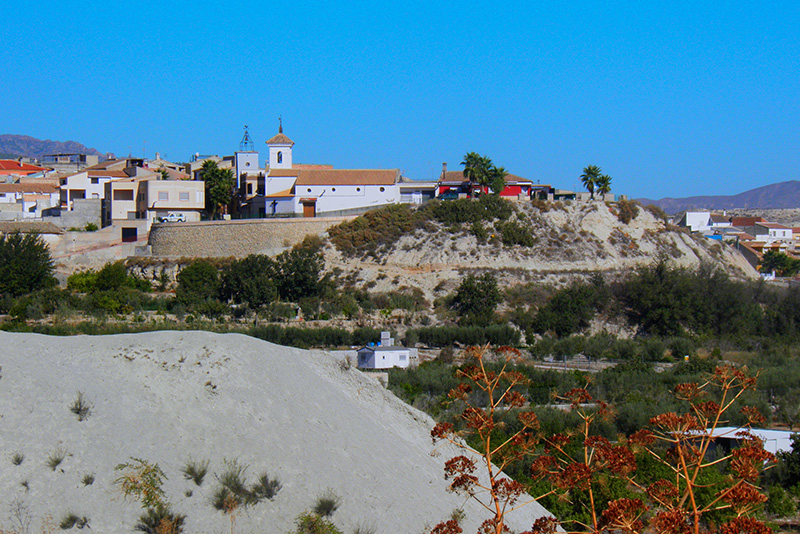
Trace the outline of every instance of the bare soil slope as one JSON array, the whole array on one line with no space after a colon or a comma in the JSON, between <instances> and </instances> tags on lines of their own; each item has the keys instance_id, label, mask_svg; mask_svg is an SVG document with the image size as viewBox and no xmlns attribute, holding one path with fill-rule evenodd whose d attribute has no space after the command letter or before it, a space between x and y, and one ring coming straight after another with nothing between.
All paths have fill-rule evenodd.
<instances>
[{"instance_id":1,"label":"bare soil slope","mask_svg":"<svg viewBox=\"0 0 800 534\"><path fill-rule=\"evenodd\" d=\"M236 532L290 532L295 517L329 488L341 497L341 507L332 518L348 534L358 526L373 526L378 533L421 533L449 515L453 509L465 506L467 531L475 531L484 516L476 505L447 492L442 470L448 451L434 458L429 432L434 422L427 416L403 403L356 369L345 369L339 357L320 351L303 351L274 345L244 336L191 332L60 338L0 332L0 530L18 527L19 515L9 514L14 503L29 515L31 532L40 532L40 522L49 515L58 523L68 512L87 517L93 532L131 532L140 512L138 503L123 499L114 483L116 465L133 457L159 463L169 479L164 487L174 510L187 515L186 533L218 533L230 530L229 519L211 506L211 497L227 458L249 466L250 481L264 471L279 478L283 487L273 502L264 502L244 510L237 519ZM210 471L200 488L180 474L189 459L210 461ZM544 510L535 503L515 513L514 529L526 529ZM93 407L89 417L81 423L69 409L80 390ZM64 461L53 470L45 463L58 450L65 452ZM86 474L96 475L92 485L81 483ZM18 466L11 460L15 453L25 456Z\"/></svg>"},{"instance_id":2,"label":"bare soil slope","mask_svg":"<svg viewBox=\"0 0 800 534\"><path fill-rule=\"evenodd\" d=\"M435 288L451 290L458 285L461 270L498 270L505 285L534 280L556 283L574 276L585 276L594 272L625 273L643 263L649 263L659 254L666 254L675 265L694 268L702 262L716 264L736 278L755 278L757 274L738 252L730 247L667 225L647 210L639 209L639 214L626 225L618 219L616 206L600 201L550 204L546 212L530 203L516 203L517 213L511 218L534 236L534 246L502 245L498 232L489 227L490 238L482 243L471 233L469 224L451 229L438 224L434 231L420 230L405 236L387 253L378 258L347 258L330 245L326 250L327 265L355 275L366 283L374 282L375 291L388 291L402 285L421 288L429 298L436 296Z\"/></svg>"}]
</instances>

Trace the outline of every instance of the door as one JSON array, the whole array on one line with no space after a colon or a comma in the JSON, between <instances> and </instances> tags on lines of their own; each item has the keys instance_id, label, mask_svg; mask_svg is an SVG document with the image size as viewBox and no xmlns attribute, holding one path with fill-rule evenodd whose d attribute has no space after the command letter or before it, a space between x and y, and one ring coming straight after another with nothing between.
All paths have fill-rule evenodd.
<instances>
[{"instance_id":1,"label":"door","mask_svg":"<svg viewBox=\"0 0 800 534\"><path fill-rule=\"evenodd\" d=\"M316 216L316 199L309 200L302 200L303 206L303 216L306 217L312 217L312 218Z\"/></svg>"}]
</instances>

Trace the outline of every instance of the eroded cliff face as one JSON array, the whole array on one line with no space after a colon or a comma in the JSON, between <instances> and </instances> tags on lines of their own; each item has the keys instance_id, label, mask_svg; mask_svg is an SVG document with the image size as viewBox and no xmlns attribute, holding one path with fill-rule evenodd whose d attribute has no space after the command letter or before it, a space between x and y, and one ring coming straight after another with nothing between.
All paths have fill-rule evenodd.
<instances>
[{"instance_id":1,"label":"eroded cliff face","mask_svg":"<svg viewBox=\"0 0 800 534\"><path fill-rule=\"evenodd\" d=\"M461 272L471 270L495 270L505 285L537 280L555 284L577 277L587 276L599 271L614 277L647 263L662 255L678 266L693 268L705 262L717 265L735 278L755 278L758 274L735 249L728 245L707 239L666 224L646 209L640 208L638 215L626 224L619 220L617 206L596 201L586 203L554 204L541 208L529 203L516 203L517 210L510 220L532 237L531 245L503 245L497 225L485 225L487 238L483 240L476 237L469 224L448 227L433 223L427 228L402 237L388 252L377 257L348 258L329 244L325 250L328 269L335 268L378 291L388 291L400 286L419 287L430 299L443 290L450 290L457 286Z\"/></svg>"}]
</instances>

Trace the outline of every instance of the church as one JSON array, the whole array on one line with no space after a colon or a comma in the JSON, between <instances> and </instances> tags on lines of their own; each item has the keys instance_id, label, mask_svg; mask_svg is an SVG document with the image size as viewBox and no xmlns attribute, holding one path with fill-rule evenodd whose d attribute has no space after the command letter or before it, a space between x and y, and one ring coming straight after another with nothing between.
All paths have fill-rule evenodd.
<instances>
[{"instance_id":1,"label":"church","mask_svg":"<svg viewBox=\"0 0 800 534\"><path fill-rule=\"evenodd\" d=\"M294 164L292 151L295 143L283 133L282 123L277 134L266 142L269 152L269 160L265 170L258 172L258 152L242 151L236 153L235 162L239 188L253 208L258 207L258 216L269 217L301 216L306 217L355 215L377 207L417 199L421 202L435 193L435 185L402 180L399 169L335 169L330 165L314 165Z\"/></svg>"}]
</instances>

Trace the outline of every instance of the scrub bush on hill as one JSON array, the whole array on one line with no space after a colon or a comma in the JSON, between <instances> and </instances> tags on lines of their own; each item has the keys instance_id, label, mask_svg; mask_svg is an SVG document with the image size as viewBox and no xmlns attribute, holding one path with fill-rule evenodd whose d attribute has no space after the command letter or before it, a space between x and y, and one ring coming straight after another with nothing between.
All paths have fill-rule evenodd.
<instances>
[{"instance_id":1,"label":"scrub bush on hill","mask_svg":"<svg viewBox=\"0 0 800 534\"><path fill-rule=\"evenodd\" d=\"M606 303L608 299L608 289L601 280L595 284L576 283L566 288L556 292L546 304L540 308L533 322L534 329L539 333L551 332L560 337L578 332L587 328L591 320Z\"/></svg>"},{"instance_id":2,"label":"scrub bush on hill","mask_svg":"<svg viewBox=\"0 0 800 534\"><path fill-rule=\"evenodd\" d=\"M336 225L328 230L332 242L340 251L349 256L362 255L376 256L392 247L402 235L409 233L425 218L407 204L398 204L370 211L353 220Z\"/></svg>"},{"instance_id":3,"label":"scrub bush on hill","mask_svg":"<svg viewBox=\"0 0 800 534\"><path fill-rule=\"evenodd\" d=\"M219 293L220 281L219 273L216 267L205 261L201 260L195 262L181 270L177 275L176 301L187 305L198 304L209 299L216 299Z\"/></svg>"},{"instance_id":4,"label":"scrub bush on hill","mask_svg":"<svg viewBox=\"0 0 800 534\"><path fill-rule=\"evenodd\" d=\"M493 322L495 309L502 299L495 276L488 272L478 276L471 274L464 278L456 291L452 304L460 318L459 322L463 325L485 325Z\"/></svg>"},{"instance_id":5,"label":"scrub bush on hill","mask_svg":"<svg viewBox=\"0 0 800 534\"><path fill-rule=\"evenodd\" d=\"M99 291L107 291L116 290L122 288L129 288L145 292L151 291L152 287L148 281L133 275L129 275L123 262L106 263L99 271L90 270L77 272L69 276L67 280L67 288L73 291L84 293L91 293Z\"/></svg>"},{"instance_id":6,"label":"scrub bush on hill","mask_svg":"<svg viewBox=\"0 0 800 534\"><path fill-rule=\"evenodd\" d=\"M496 324L487 326L453 326L425 327L408 330L406 334L406 345L411 346L420 343L427 346L438 347L446 347L458 344L465 345L483 345L487 343L499 346L512 346L519 345L521 338L520 332L509 325Z\"/></svg>"},{"instance_id":7,"label":"scrub bush on hill","mask_svg":"<svg viewBox=\"0 0 800 534\"><path fill-rule=\"evenodd\" d=\"M221 294L222 298L238 304L245 303L252 308L256 309L264 306L276 300L278 295L274 280L277 270L276 262L267 256L263 255L250 255L240 260L235 261L223 269L221 279Z\"/></svg>"},{"instance_id":8,"label":"scrub bush on hill","mask_svg":"<svg viewBox=\"0 0 800 534\"><path fill-rule=\"evenodd\" d=\"M17 232L9 234L0 235L0 294L14 297L30 293L34 291L54 286L57 282L53 276L54 269L52 259L47 245L38 234L22 234Z\"/></svg>"}]
</instances>

